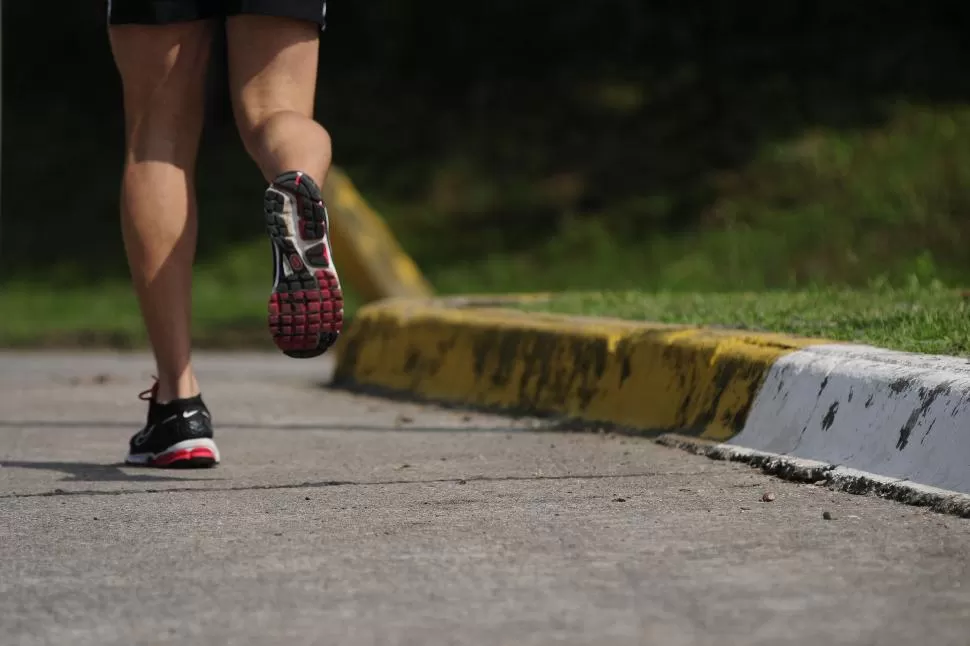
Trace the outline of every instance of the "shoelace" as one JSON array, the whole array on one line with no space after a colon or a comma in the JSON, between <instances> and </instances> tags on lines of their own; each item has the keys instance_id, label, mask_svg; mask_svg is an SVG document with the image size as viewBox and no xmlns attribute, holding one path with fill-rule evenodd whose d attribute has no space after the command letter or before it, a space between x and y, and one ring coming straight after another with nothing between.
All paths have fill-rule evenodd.
<instances>
[{"instance_id":1,"label":"shoelace","mask_svg":"<svg viewBox=\"0 0 970 646\"><path fill-rule=\"evenodd\" d=\"M153 376L154 382L150 388L146 390L141 392L138 396L140 400L145 401L151 401L156 399L159 387L159 383L156 377Z\"/></svg>"}]
</instances>

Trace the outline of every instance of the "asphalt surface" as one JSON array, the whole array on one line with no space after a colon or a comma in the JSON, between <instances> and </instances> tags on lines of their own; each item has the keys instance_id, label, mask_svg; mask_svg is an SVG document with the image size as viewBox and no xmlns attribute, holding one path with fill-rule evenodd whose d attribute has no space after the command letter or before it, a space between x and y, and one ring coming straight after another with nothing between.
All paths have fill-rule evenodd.
<instances>
[{"instance_id":1,"label":"asphalt surface","mask_svg":"<svg viewBox=\"0 0 970 646\"><path fill-rule=\"evenodd\" d=\"M170 472L120 467L128 436L139 429L145 411L136 393L150 385L151 363L142 355L0 353L0 644L517 644L793 644L966 645L970 639L970 522L891 502L775 480L743 465L717 462L634 438L554 431L548 423L402 403L322 389L331 367L327 361L295 361L264 355L199 355L205 396L216 418L224 465L208 471Z\"/></svg>"}]
</instances>

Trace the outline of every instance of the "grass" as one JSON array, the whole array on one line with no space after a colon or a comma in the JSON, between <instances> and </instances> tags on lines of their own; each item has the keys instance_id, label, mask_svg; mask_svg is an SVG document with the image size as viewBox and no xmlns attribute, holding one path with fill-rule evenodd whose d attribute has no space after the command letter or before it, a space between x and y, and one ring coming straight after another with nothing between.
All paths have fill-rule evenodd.
<instances>
[{"instance_id":1,"label":"grass","mask_svg":"<svg viewBox=\"0 0 970 646\"><path fill-rule=\"evenodd\" d=\"M489 184L486 169L466 170L452 196L445 199L430 188L424 199L409 202L392 197L377 184L360 183L441 291L495 291L623 289L729 291L801 288L830 285L865 287L875 280L903 287L912 279L956 286L970 285L970 217L970 107L899 104L887 107L888 119L879 125L856 130L813 128L781 140L768 142L742 167L707 171L701 179L685 186L656 187L652 193L615 195L594 210L584 212L571 201L583 201L580 186L592 191L590 179L581 172L570 181L537 175L525 181ZM536 212L559 212L542 232L529 235L514 218L502 217L502 207L515 210L517 204L531 204ZM492 207L474 204L484 194L492 195ZM685 203L695 204L691 215L676 215ZM486 212L491 218L476 218L475 212Z\"/></svg>"},{"instance_id":2,"label":"grass","mask_svg":"<svg viewBox=\"0 0 970 646\"><path fill-rule=\"evenodd\" d=\"M98 286L79 285L60 289L38 289L36 285L24 282L9 283L0 288L0 312L16 314L0 316L0 347L87 347L142 348L148 345L132 288L127 282L116 281ZM269 259L265 240L251 245L243 245L217 262L201 264L196 271L193 290L193 332L196 346L206 348L274 348L266 326L266 303L269 290ZM356 306L355 295L345 289L346 311L351 315Z\"/></svg>"},{"instance_id":3,"label":"grass","mask_svg":"<svg viewBox=\"0 0 970 646\"><path fill-rule=\"evenodd\" d=\"M0 292L0 311L16 312L17 316L6 318L0 328L0 347L44 347L103 346L128 349L147 347L147 339L132 290L126 284L111 284L96 288L79 287L58 292L39 292L20 286L9 286ZM265 323L265 290L259 294L220 289L210 280L197 281L194 299L194 338L199 347L271 347Z\"/></svg>"},{"instance_id":4,"label":"grass","mask_svg":"<svg viewBox=\"0 0 970 646\"><path fill-rule=\"evenodd\" d=\"M522 92L501 112L470 113L461 104L437 121L421 117L429 107L413 96L395 111L335 114L331 128L348 142L337 158L441 293L555 291L665 292L653 317L664 321L677 312L705 312L676 307L699 299L691 293L759 293L751 297L710 296L712 323L760 325L781 330L868 341L896 347L918 342L920 351L965 352L962 301L938 286L970 287L970 106L889 99L872 102L878 117L847 125L826 125L821 118L780 133L744 139L744 155L729 155L738 135L733 126L712 132L656 118L648 97L613 107L595 104L595 91L555 95L562 111L549 111L549 99ZM117 217L116 164L100 128L77 128L65 103L50 102L65 112L35 115L36 128L12 129L11 151L43 150L29 143L40 126L51 140L67 142L59 155L23 154L16 164L5 164L5 184L16 186L44 174L63 178L72 200L56 225L63 241L38 275L35 251L48 245L48 229L33 218L7 216L32 211L30 192L5 192L0 282L0 345L82 344L140 346L146 342L127 283ZM200 264L195 283L195 329L200 346L265 344L263 310L268 280L266 240L253 206L260 202L261 180L232 133L214 132L203 156L203 174L211 180L200 187ZM811 328L786 328L785 308L812 302L813 294L844 294L845 310ZM778 316L761 323L753 304L747 319L718 321L712 315L732 313L746 298ZM427 128L383 140L402 122L423 123ZM903 315L907 298L926 305L925 315ZM938 287L926 294L905 289L910 284ZM875 292L845 291L873 284L884 286ZM719 155L704 152L713 141ZM710 158L731 158L717 166ZM940 299L935 311L926 299Z\"/></svg>"},{"instance_id":5,"label":"grass","mask_svg":"<svg viewBox=\"0 0 970 646\"><path fill-rule=\"evenodd\" d=\"M634 291L599 293L570 293L557 296L548 302L522 305L522 309L575 315L602 316L677 324L715 326L745 330L778 332L841 341L865 343L898 350L927 353L970 356L970 307L966 293L938 288L923 288L915 285L905 289L878 288L869 290L827 289L800 291L770 291L755 293L647 293Z\"/></svg>"}]
</instances>

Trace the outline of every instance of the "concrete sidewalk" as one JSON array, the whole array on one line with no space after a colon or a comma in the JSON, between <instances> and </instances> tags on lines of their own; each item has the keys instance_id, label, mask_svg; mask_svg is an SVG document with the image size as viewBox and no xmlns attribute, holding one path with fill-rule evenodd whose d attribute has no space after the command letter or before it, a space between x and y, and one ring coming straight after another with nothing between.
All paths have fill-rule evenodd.
<instances>
[{"instance_id":1,"label":"concrete sidewalk","mask_svg":"<svg viewBox=\"0 0 970 646\"><path fill-rule=\"evenodd\" d=\"M200 355L206 398L215 416L225 465L204 472L163 472L120 467L127 439L141 424L144 410L136 395L150 384L151 363L142 355L0 354L0 644L672 644L965 644L970 630L970 522L895 503L776 480L740 464L717 462L633 438L557 432L546 423L387 401L320 389L328 364L254 355Z\"/></svg>"}]
</instances>

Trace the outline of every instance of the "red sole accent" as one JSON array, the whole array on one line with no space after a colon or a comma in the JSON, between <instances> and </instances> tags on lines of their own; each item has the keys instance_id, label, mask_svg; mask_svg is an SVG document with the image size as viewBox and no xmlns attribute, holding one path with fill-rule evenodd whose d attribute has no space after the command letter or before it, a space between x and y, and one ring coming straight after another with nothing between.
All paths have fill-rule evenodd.
<instances>
[{"instance_id":1,"label":"red sole accent","mask_svg":"<svg viewBox=\"0 0 970 646\"><path fill-rule=\"evenodd\" d=\"M270 331L277 346L283 351L315 351L323 344L329 346L331 342L321 338L321 335L339 335L343 325L343 297L340 288L330 288L332 281L337 282L335 277L326 277L319 274L329 273L323 270L316 272L321 288L315 290L311 289L289 292L280 290L270 295L268 310L269 314L268 321Z\"/></svg>"},{"instance_id":2,"label":"red sole accent","mask_svg":"<svg viewBox=\"0 0 970 646\"><path fill-rule=\"evenodd\" d=\"M152 460L151 466L162 467L172 466L178 463L189 461L201 463L215 463L215 456L212 450L202 447L203 448L183 449L166 454Z\"/></svg>"}]
</instances>

